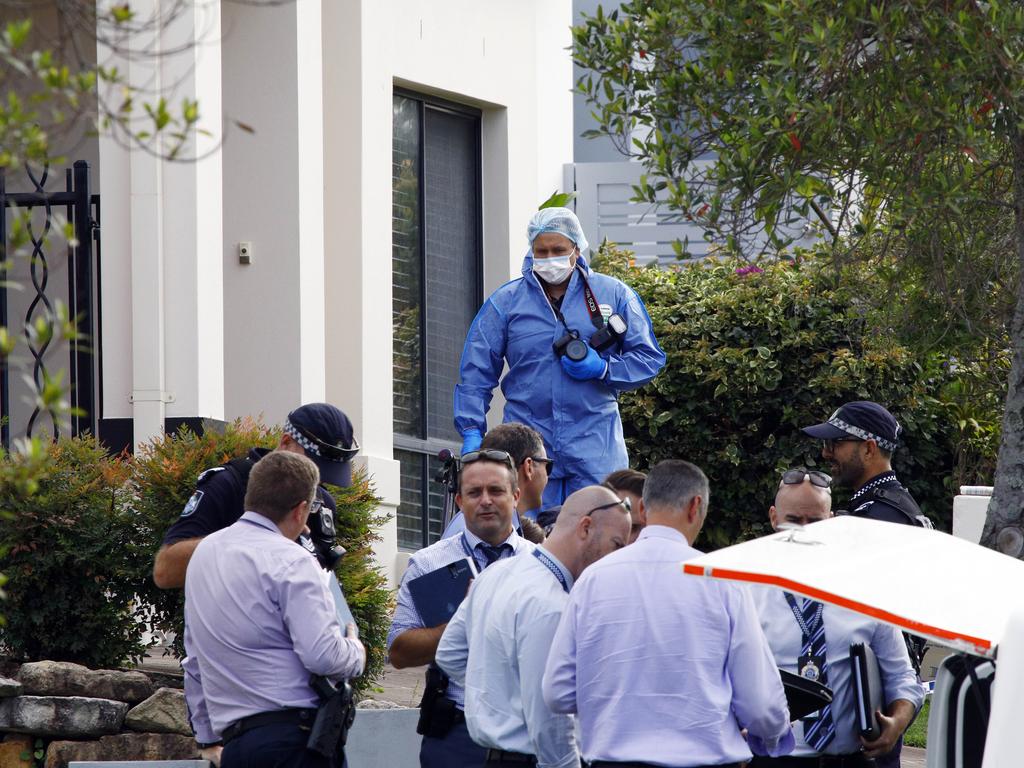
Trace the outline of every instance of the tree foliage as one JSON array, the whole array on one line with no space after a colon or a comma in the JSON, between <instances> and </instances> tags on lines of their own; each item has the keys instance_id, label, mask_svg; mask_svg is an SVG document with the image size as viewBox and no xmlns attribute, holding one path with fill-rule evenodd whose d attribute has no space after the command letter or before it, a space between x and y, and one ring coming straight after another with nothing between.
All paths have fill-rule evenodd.
<instances>
[{"instance_id":1,"label":"tree foliage","mask_svg":"<svg viewBox=\"0 0 1024 768\"><path fill-rule=\"evenodd\" d=\"M170 525L177 520L195 487L197 477L202 471L245 455L251 447L273 448L278 442L281 434L254 420L232 422L221 432L210 430L198 435L187 430L155 439L140 449L134 459L131 480L132 507L140 526L141 546L146 554L134 562L135 582L141 600L154 608L150 619L153 629L174 635L172 647L176 655L183 656L183 590L159 590L151 580L153 557ZM383 670L392 596L386 585L386 579L373 559L372 544L380 538L375 530L387 520L377 512L380 501L366 476L356 470L350 489L331 488L337 503L336 522L338 542L347 552L338 565L337 575L360 631L360 637L367 649L367 672L353 684L360 690L365 690Z\"/></svg>"},{"instance_id":2,"label":"tree foliage","mask_svg":"<svg viewBox=\"0 0 1024 768\"><path fill-rule=\"evenodd\" d=\"M998 470L986 541L1013 555L1024 555L1024 417L1024 388L1018 385L1024 371L1024 294L1021 290L1020 267L1024 247L1024 6L1010 0L729 0L635 0L608 14L601 10L574 30L574 57L585 70L576 85L592 105L600 133L614 137L622 150L642 161L649 171L636 190L639 199L664 203L705 229L707 237L736 252L783 251L795 224L805 222L830 244L837 269L842 258L870 250L875 267L922 290L911 310L934 345L951 331L966 345L1011 343L1013 351Z\"/></svg>"},{"instance_id":3,"label":"tree foliage","mask_svg":"<svg viewBox=\"0 0 1024 768\"><path fill-rule=\"evenodd\" d=\"M142 629L143 609L136 599L136 563L148 557L138 521L128 505L124 487L130 468L126 463L111 457L92 438L73 438L45 444L45 461L39 461L27 483L19 481L19 471L25 467L26 454L16 454L3 460L0 487L3 510L11 515L0 528L0 546L6 550L3 567L7 577L6 624L0 630L0 647L9 655L22 660L52 659L74 661L95 667L113 666L143 655Z\"/></svg>"},{"instance_id":4,"label":"tree foliage","mask_svg":"<svg viewBox=\"0 0 1024 768\"><path fill-rule=\"evenodd\" d=\"M866 269L847 283L835 284L827 252L801 254L801 258L751 266L742 261L710 261L667 270L630 267L626 253L606 247L596 259L601 270L626 280L642 296L667 359L664 371L649 385L621 398L622 417L633 463L644 469L667 458L687 458L702 467L711 480L711 513L702 536L702 548L715 548L768 532L767 512L783 470L796 466L820 467L821 443L802 434L799 428L822 421L845 401L874 398L886 403L905 427L905 444L895 455L896 470L937 526L949 530L948 492L943 481L950 473L960 446L942 429L949 415L941 390L956 378L938 355L924 359L879 327L877 315L859 299L859 292L878 280ZM843 509L850 489L836 489L834 507Z\"/></svg>"}]
</instances>

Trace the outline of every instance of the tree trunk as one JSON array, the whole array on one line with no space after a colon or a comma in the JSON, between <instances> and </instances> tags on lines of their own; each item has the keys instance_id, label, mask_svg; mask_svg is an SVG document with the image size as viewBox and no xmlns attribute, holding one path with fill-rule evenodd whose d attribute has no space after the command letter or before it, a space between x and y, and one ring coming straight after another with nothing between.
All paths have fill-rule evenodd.
<instances>
[{"instance_id":1,"label":"tree trunk","mask_svg":"<svg viewBox=\"0 0 1024 768\"><path fill-rule=\"evenodd\" d=\"M1012 136L1014 203L1014 238L1019 268L1016 305L1011 326L1011 342L1013 350L996 472L994 493L988 508L987 517L981 541L983 545L1017 558L1024 558L1024 135L1016 128Z\"/></svg>"}]
</instances>

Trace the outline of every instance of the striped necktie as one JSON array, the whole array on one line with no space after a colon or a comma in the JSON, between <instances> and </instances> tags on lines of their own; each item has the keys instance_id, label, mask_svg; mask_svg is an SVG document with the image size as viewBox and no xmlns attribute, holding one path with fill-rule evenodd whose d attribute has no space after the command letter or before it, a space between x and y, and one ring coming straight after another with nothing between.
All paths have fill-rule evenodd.
<instances>
[{"instance_id":1,"label":"striped necktie","mask_svg":"<svg viewBox=\"0 0 1024 768\"><path fill-rule=\"evenodd\" d=\"M819 657L822 663L818 682L828 685L827 647L823 617L823 604L807 598L802 599L801 605L797 607L796 599L790 593L786 593L787 601L797 618L802 632L802 655ZM835 725L831 712L831 703L820 709L817 718L806 718L802 720L804 728L804 738L807 744L817 752L822 752L835 737Z\"/></svg>"},{"instance_id":2,"label":"striped necktie","mask_svg":"<svg viewBox=\"0 0 1024 768\"><path fill-rule=\"evenodd\" d=\"M494 546L483 543L477 545L477 549L481 551L486 561L484 569L500 559L505 551L512 551L511 545L507 544L503 544L499 546Z\"/></svg>"}]
</instances>

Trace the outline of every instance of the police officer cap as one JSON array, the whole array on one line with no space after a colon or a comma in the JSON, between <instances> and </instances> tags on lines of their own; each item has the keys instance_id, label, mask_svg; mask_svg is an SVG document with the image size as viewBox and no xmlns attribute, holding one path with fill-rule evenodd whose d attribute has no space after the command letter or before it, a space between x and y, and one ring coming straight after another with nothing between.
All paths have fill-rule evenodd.
<instances>
[{"instance_id":1,"label":"police officer cap","mask_svg":"<svg viewBox=\"0 0 1024 768\"><path fill-rule=\"evenodd\" d=\"M351 486L351 459L358 454L359 446L355 439L351 422L341 410L327 403L313 403L303 405L289 413L283 430L302 447L307 455L319 468L321 482L342 487Z\"/></svg>"},{"instance_id":2,"label":"police officer cap","mask_svg":"<svg viewBox=\"0 0 1024 768\"><path fill-rule=\"evenodd\" d=\"M898 445L902 427L891 413L881 405L870 401L855 401L841 406L826 422L803 428L803 432L812 437L824 440L854 437L864 440L875 440L880 447L890 452L895 450Z\"/></svg>"}]
</instances>

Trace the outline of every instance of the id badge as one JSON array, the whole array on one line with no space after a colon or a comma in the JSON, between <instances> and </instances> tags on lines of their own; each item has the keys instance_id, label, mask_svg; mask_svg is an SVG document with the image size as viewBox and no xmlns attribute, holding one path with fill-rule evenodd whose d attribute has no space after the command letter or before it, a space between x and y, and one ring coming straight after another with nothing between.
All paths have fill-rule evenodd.
<instances>
[{"instance_id":1,"label":"id badge","mask_svg":"<svg viewBox=\"0 0 1024 768\"><path fill-rule=\"evenodd\" d=\"M824 656L807 654L802 655L798 658L797 669L798 674L803 678L817 682L823 682L825 662Z\"/></svg>"}]
</instances>

